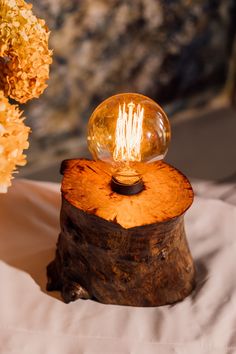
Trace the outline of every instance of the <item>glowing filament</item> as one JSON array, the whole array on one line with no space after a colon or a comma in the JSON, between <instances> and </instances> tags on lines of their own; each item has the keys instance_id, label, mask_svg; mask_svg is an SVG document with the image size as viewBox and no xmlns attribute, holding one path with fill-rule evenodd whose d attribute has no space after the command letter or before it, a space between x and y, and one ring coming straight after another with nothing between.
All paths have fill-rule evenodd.
<instances>
[{"instance_id":1,"label":"glowing filament","mask_svg":"<svg viewBox=\"0 0 236 354\"><path fill-rule=\"evenodd\" d=\"M124 102L123 106L119 105L119 112L116 126L115 143L115 149L113 155L114 161L141 161L141 152L142 126L144 114L144 108L142 108L140 104L137 105L137 109L135 111L135 104L131 101L128 105L128 113L126 110L126 105Z\"/></svg>"}]
</instances>

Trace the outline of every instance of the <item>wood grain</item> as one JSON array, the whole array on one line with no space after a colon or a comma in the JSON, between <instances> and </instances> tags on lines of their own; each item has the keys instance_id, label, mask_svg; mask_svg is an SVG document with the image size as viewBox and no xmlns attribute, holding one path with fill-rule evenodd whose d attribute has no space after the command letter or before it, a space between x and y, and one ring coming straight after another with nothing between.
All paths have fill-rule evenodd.
<instances>
[{"instance_id":1,"label":"wood grain","mask_svg":"<svg viewBox=\"0 0 236 354\"><path fill-rule=\"evenodd\" d=\"M138 306L156 306L173 303L182 299L190 293L194 284L194 266L185 236L183 215L193 201L193 191L187 179L178 171L164 162L141 165L145 190L138 195L130 196L119 195L111 190L110 184L112 171L108 165L98 162L81 160L67 160L62 163L61 171L64 175L62 185L61 232L58 240L55 260L48 267L48 290L60 290L66 303L79 298L92 298L104 303Z\"/></svg>"}]
</instances>

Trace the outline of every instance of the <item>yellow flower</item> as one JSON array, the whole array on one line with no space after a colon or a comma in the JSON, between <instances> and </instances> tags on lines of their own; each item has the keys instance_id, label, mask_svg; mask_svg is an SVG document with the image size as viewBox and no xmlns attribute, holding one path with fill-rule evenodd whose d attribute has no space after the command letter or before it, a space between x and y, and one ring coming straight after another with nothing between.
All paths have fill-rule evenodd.
<instances>
[{"instance_id":1,"label":"yellow flower","mask_svg":"<svg viewBox=\"0 0 236 354\"><path fill-rule=\"evenodd\" d=\"M5 193L11 184L12 174L16 169L16 165L24 166L26 162L25 155L23 154L23 150L28 148L28 137L30 129L24 125L24 118L21 118L22 113L19 109L17 105L11 105L8 100L4 95L3 91L0 91L0 193Z\"/></svg>"},{"instance_id":2,"label":"yellow flower","mask_svg":"<svg viewBox=\"0 0 236 354\"><path fill-rule=\"evenodd\" d=\"M49 76L49 65L52 61L52 51L48 49L48 44L49 32L45 24L44 20L36 18L31 11L32 5L22 0L0 0L0 89L4 92L5 96L9 96L17 101L23 103L35 97L39 97L47 86L45 82Z\"/></svg>"}]
</instances>

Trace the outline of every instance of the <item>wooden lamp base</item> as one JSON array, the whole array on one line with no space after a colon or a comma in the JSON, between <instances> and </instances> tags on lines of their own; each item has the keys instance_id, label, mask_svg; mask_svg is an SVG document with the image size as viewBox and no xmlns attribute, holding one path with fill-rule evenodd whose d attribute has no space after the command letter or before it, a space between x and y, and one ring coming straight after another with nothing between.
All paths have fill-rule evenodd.
<instances>
[{"instance_id":1,"label":"wooden lamp base","mask_svg":"<svg viewBox=\"0 0 236 354\"><path fill-rule=\"evenodd\" d=\"M61 171L64 176L62 183L61 232L58 240L55 260L49 264L47 270L48 279L47 290L60 290L65 302L73 301L79 298L91 298L103 303L136 306L157 306L174 303L183 299L192 291L194 284L194 266L185 235L183 214L193 202L193 193L190 183L180 172L164 162L158 162L150 164L144 164L142 173L144 185L144 190L136 195L126 196L113 192L111 188L111 171L108 165L98 162L82 159L66 160L62 163Z\"/></svg>"}]
</instances>

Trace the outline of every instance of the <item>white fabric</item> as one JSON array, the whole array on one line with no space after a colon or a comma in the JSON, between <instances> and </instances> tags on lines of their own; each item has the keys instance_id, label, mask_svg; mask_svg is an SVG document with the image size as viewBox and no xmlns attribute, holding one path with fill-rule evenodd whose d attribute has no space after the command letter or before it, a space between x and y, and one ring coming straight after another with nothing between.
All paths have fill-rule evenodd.
<instances>
[{"instance_id":1,"label":"white fabric","mask_svg":"<svg viewBox=\"0 0 236 354\"><path fill-rule=\"evenodd\" d=\"M0 349L0 354L96 354L150 354L154 353L163 354L175 353L180 354L229 354L236 353L236 207L217 200L196 198L192 207L186 214L186 229L190 247L197 266L197 289L187 298L178 304L157 308L136 308L120 306L104 305L88 300L81 300L65 305L56 293L46 293L45 288L46 280L45 271L47 263L53 259L59 227L60 193L58 185L20 180L16 180L7 195L0 195Z\"/></svg>"}]
</instances>

